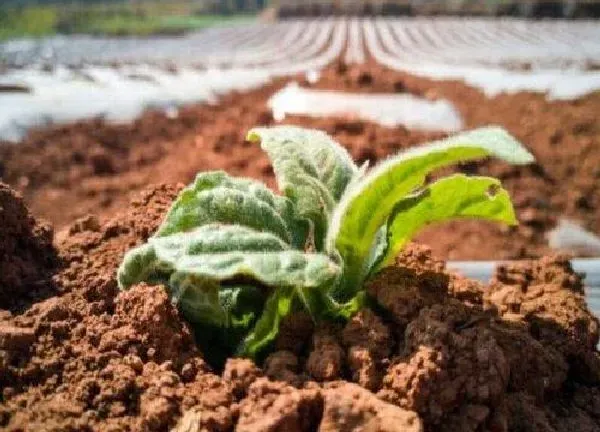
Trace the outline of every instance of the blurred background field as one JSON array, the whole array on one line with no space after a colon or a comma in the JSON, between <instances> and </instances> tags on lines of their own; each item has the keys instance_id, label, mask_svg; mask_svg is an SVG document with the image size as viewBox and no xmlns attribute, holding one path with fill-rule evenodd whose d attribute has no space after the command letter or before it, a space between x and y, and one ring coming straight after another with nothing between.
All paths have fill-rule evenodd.
<instances>
[{"instance_id":1,"label":"blurred background field","mask_svg":"<svg viewBox=\"0 0 600 432\"><path fill-rule=\"evenodd\" d=\"M58 34L88 34L122 36L133 35L140 36L162 34L180 34L184 32L222 23L243 22L254 18L258 9L263 8L262 0L258 0L253 6L238 5L231 2L192 1L188 0L162 1L137 1L115 0L109 1L87 0L70 1L50 0L4 0L0 6L0 39L7 39L19 37L37 37Z\"/></svg>"},{"instance_id":2,"label":"blurred background field","mask_svg":"<svg viewBox=\"0 0 600 432\"><path fill-rule=\"evenodd\" d=\"M269 17L276 15L282 17L336 15L447 15L584 18L600 16L600 0L594 0L359 0L175 0L171 1L145 0L3 0L0 4L0 40L22 37L38 37L59 34L84 34L119 36L175 35L219 24L252 20L259 14Z\"/></svg>"}]
</instances>

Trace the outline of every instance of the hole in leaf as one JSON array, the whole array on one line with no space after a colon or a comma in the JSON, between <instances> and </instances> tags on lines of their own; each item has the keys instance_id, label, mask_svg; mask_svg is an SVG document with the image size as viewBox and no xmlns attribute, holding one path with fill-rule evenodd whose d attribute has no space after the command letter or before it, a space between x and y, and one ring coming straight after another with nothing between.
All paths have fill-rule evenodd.
<instances>
[{"instance_id":1,"label":"hole in leaf","mask_svg":"<svg viewBox=\"0 0 600 432\"><path fill-rule=\"evenodd\" d=\"M500 189L500 186L496 184L492 184L494 185L490 185L486 191L486 195L491 199L495 198L495 196L499 193Z\"/></svg>"}]
</instances>

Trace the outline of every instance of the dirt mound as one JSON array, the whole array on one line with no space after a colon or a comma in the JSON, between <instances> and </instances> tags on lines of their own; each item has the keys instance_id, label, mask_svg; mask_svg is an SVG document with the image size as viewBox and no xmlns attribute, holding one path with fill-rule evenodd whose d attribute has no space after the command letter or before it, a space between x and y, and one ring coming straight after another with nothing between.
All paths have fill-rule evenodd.
<instances>
[{"instance_id":1,"label":"dirt mound","mask_svg":"<svg viewBox=\"0 0 600 432\"><path fill-rule=\"evenodd\" d=\"M402 75L396 72L384 69L377 62L369 62L361 65L357 64L349 66L340 60L337 64L322 71L316 83L311 83L306 80L301 81L303 85L309 87L326 90L333 89L338 89L351 92L372 93L408 93L422 97L425 93L423 89L404 79Z\"/></svg>"},{"instance_id":2,"label":"dirt mound","mask_svg":"<svg viewBox=\"0 0 600 432\"><path fill-rule=\"evenodd\" d=\"M582 380L600 385L600 356L594 351L599 338L599 322L597 318L590 315L586 305L584 288L581 279L573 272L567 257L555 256L543 258L535 262L528 262L499 267L490 286L490 290L486 294L486 301L497 309L503 318L525 325L536 339L546 347L555 351L571 361L572 365L577 368Z\"/></svg>"},{"instance_id":3,"label":"dirt mound","mask_svg":"<svg viewBox=\"0 0 600 432\"><path fill-rule=\"evenodd\" d=\"M16 193L5 184L0 182L0 309L15 309L28 300L42 294L43 288L47 283L50 271L57 265L56 253L52 245L53 232L51 226L43 222L37 221L29 212L21 196Z\"/></svg>"},{"instance_id":4,"label":"dirt mound","mask_svg":"<svg viewBox=\"0 0 600 432\"><path fill-rule=\"evenodd\" d=\"M160 182L190 182L198 171L223 168L232 173L262 179L273 185L272 169L259 148L244 141L245 132L253 126L274 124L266 103L271 94L286 83L282 80L257 90L224 96L216 105L198 105L180 109L176 118L157 112L148 112L131 125L114 125L99 119L34 131L20 144L0 145L0 178L22 192L34 212L53 222L58 229L89 213L98 214L101 219L108 218L126 204L132 191L140 191L148 184ZM550 253L545 235L563 217L579 222L585 228L599 234L600 218L600 121L595 113L600 111L600 92L572 101L549 101L541 94L523 92L489 97L459 81L434 81L390 70L371 62L361 66L334 65L323 70L317 83L304 85L316 88L361 92L399 92L415 94L433 100L444 98L450 100L463 116L467 129L492 124L502 125L523 142L536 155L537 163L526 167L513 167L492 161L464 165L460 169L470 174L493 175L500 178L512 195L521 223L519 227L508 229L494 224L477 221L460 221L430 229L419 238L439 256L452 259L507 259L539 256ZM403 127L388 128L354 118L316 119L289 115L284 122L323 129L347 147L358 161L375 161L400 150L444 135L407 129Z\"/></svg>"},{"instance_id":5,"label":"dirt mound","mask_svg":"<svg viewBox=\"0 0 600 432\"><path fill-rule=\"evenodd\" d=\"M507 430L588 431L600 429L600 371L596 347L599 323L588 311L583 300L581 281L563 258L555 257L500 269L490 287L444 273L443 263L433 258L428 248L411 246L398 259L396 267L389 269L368 286L376 302L344 325L313 326L303 313L286 318L274 351L261 366L244 359L228 359L222 372L210 368L193 342L193 332L172 305L163 287L141 284L119 293L114 274L124 252L149 237L181 187L162 185L146 190L121 214L104 223L91 216L75 222L57 245L63 264L46 283L57 287L54 297L39 299L20 313L0 312L0 427L6 430L115 430L180 431L349 430L406 431L439 430ZM18 241L29 238L27 231L16 237ZM3 236L7 225L0 225Z\"/></svg>"}]
</instances>

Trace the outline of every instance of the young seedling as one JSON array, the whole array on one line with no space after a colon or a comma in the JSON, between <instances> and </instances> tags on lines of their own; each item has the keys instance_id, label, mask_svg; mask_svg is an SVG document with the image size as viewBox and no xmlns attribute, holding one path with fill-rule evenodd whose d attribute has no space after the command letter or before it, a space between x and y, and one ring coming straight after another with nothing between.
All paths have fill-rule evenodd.
<instances>
[{"instance_id":1,"label":"young seedling","mask_svg":"<svg viewBox=\"0 0 600 432\"><path fill-rule=\"evenodd\" d=\"M259 142L272 161L281 196L276 194L256 180L232 177L221 171L200 173L192 184L181 192L156 233L147 243L127 252L118 272L118 284L123 290L141 281L164 284L187 320L195 326L197 335L211 335L228 353L254 357L276 338L281 320L295 308L304 308L315 320L348 318L360 308L365 297L364 283L381 269L392 264L396 255L419 230L430 224L460 218L478 218L513 225L517 223L509 195L497 179L454 174L426 185L426 178L434 170L453 164L493 156L515 165L533 162L532 155L500 127L478 129L407 151L384 161L370 170L356 165L344 148L320 131L282 126L250 130L247 140Z\"/></svg>"}]
</instances>

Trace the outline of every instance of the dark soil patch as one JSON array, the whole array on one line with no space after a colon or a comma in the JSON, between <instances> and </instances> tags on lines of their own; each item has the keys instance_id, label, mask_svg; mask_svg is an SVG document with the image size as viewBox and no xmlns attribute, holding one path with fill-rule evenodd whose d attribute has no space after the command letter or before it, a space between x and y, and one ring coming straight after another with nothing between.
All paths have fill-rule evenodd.
<instances>
[{"instance_id":1,"label":"dark soil patch","mask_svg":"<svg viewBox=\"0 0 600 432\"><path fill-rule=\"evenodd\" d=\"M55 250L52 244L53 232L52 227L46 223L36 221L29 212L20 196L6 184L0 182L0 309L17 310L27 305L28 299L39 297L44 292L48 293L52 291L49 282L52 270L58 265L58 261Z\"/></svg>"},{"instance_id":2,"label":"dark soil patch","mask_svg":"<svg viewBox=\"0 0 600 432\"><path fill-rule=\"evenodd\" d=\"M118 214L102 223L91 215L71 225L56 246L61 261L46 284L56 287L54 295L29 298L29 305L20 311L0 310L0 427L4 430L89 431L93 430L186 431L312 431L364 430L379 431L592 431L600 429L600 355L596 350L599 323L586 308L581 281L564 258L552 257L500 269L489 287L446 272L427 248L411 245L395 264L367 286L377 305L363 310L344 326L315 326L301 314L286 319L275 350L261 366L245 359L229 359L221 372L210 368L193 342L193 332L171 304L163 287L141 284L119 294L114 274L125 250L149 238L181 186L160 185L145 190ZM28 276L19 274L11 279L0 279L2 292L17 298L29 295L18 288ZM9 209L6 219L18 221L24 208L21 199L10 191L2 206ZM26 230L12 236L17 242L29 240L31 234ZM11 225L0 225L0 234L14 231ZM33 243L26 250L38 250L40 243Z\"/></svg>"}]
</instances>

